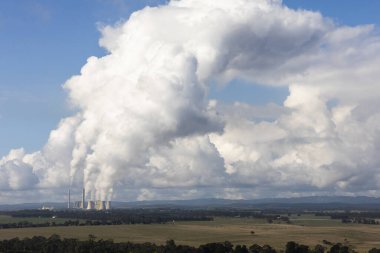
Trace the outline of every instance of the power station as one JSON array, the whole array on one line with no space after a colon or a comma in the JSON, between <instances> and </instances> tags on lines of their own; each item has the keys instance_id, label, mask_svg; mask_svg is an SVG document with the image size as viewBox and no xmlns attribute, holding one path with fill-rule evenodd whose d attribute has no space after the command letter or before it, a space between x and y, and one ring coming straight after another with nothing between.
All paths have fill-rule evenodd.
<instances>
[{"instance_id":1,"label":"power station","mask_svg":"<svg viewBox=\"0 0 380 253\"><path fill-rule=\"evenodd\" d=\"M92 200L88 200L86 204L85 195L86 195L85 188L83 188L82 193L82 200L80 201L75 201L73 206L71 208L71 202L70 204L71 198L71 192L69 189L68 194L68 203L67 207L70 209L70 208L88 210L100 210L98 211L106 210L110 210L111 208L111 201L107 200L108 201L102 200L98 200L94 201Z\"/></svg>"}]
</instances>

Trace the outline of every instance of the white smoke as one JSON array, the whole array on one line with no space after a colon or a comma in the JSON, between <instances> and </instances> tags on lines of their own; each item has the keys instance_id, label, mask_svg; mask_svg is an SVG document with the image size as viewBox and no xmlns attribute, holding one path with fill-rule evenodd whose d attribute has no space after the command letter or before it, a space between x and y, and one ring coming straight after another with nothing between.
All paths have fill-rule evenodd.
<instances>
[{"instance_id":1,"label":"white smoke","mask_svg":"<svg viewBox=\"0 0 380 253\"><path fill-rule=\"evenodd\" d=\"M0 189L4 191L29 189L33 187L39 181L31 166L21 161L21 158L25 155L24 150L20 149L18 150L11 150L9 154L5 157L0 160L1 167L0 174Z\"/></svg>"},{"instance_id":2,"label":"white smoke","mask_svg":"<svg viewBox=\"0 0 380 253\"><path fill-rule=\"evenodd\" d=\"M93 199L109 199L113 193L122 198L123 189L136 193L132 198L142 199L205 196L254 197L267 191L267 195L322 192L339 193L362 192L376 195L379 175L379 161L376 154L380 147L380 116L378 112L380 44L372 26L340 27L315 12L289 9L278 0L179 0L172 0L168 5L154 8L146 8L133 14L127 22L103 28L100 43L110 54L100 58L90 57L78 76L73 76L64 84L71 102L79 111L75 116L62 120L58 128L51 133L48 143L41 151L31 154L9 155L0 161L0 182L3 188L16 189L39 188L55 188L84 185ZM290 94L282 107L274 105L259 109L251 105L240 104L226 105L217 101L209 101L208 94L211 83L226 84L236 77L265 85L289 86ZM14 170L18 176L7 185L6 178L11 176ZM268 115L271 120L259 120L253 116Z\"/></svg>"}]
</instances>

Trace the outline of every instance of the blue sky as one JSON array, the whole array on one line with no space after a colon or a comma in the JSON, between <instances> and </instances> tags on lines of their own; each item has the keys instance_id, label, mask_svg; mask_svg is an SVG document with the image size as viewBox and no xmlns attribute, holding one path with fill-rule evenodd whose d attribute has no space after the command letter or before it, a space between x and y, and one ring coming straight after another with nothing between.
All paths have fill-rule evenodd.
<instances>
[{"instance_id":1,"label":"blue sky","mask_svg":"<svg viewBox=\"0 0 380 253\"><path fill-rule=\"evenodd\" d=\"M55 128L61 118L72 113L65 100L66 95L61 86L69 77L79 72L89 56L101 56L106 53L98 45L99 34L98 26L102 24L112 24L120 20L127 19L130 13L147 5L158 5L166 1L140 0L136 1L120 0L67 0L63 1L43 0L30 1L26 0L1 0L0 5L0 144L0 157L6 154L12 148L24 147L29 152L37 150L43 146L47 139L50 131ZM324 0L285 0L285 4L293 8L302 8L320 11L323 15L331 17L336 23L349 25L372 24L380 25L380 1L372 0L342 0L338 1ZM210 97L230 102L237 100L249 103L264 104L271 102L281 103L287 95L287 90L283 88L273 88L265 86L252 85L235 80L233 84L224 89L213 88Z\"/></svg>"}]
</instances>

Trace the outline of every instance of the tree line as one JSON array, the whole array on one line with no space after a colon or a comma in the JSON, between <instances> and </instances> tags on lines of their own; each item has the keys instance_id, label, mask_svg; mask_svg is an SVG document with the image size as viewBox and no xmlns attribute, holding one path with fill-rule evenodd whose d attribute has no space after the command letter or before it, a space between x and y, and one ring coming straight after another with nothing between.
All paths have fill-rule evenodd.
<instances>
[{"instance_id":1,"label":"tree line","mask_svg":"<svg viewBox=\"0 0 380 253\"><path fill-rule=\"evenodd\" d=\"M285 249L278 251L269 245L262 245L254 244L250 246L242 245L234 245L230 242L204 244L197 247L181 245L177 245L173 240L168 240L165 245L159 245L152 243L134 243L130 242L120 243L116 243L111 240L96 240L95 236L89 235L89 239L82 241L75 239L62 239L57 235L53 235L48 238L40 236L35 236L31 238L27 238L21 239L17 238L0 241L0 252L27 253L101 253L146 253L150 252L163 253L275 253L279 252L292 253L355 253L354 250L340 243L333 244L329 249L321 245L317 245L313 248L292 241L287 243ZM380 253L380 249L373 248L367 252L371 253Z\"/></svg>"},{"instance_id":2,"label":"tree line","mask_svg":"<svg viewBox=\"0 0 380 253\"><path fill-rule=\"evenodd\" d=\"M166 223L176 221L212 221L214 217L207 216L200 212L194 212L183 210L161 209L139 209L127 210L119 209L121 210L103 211L63 210L26 210L2 212L0 214L7 215L16 218L53 218L51 217L67 219L65 222L56 222L52 221L48 222L37 223L29 221L11 222L0 224L0 229L16 228L37 227L62 226L85 226L108 225L139 224Z\"/></svg>"},{"instance_id":3,"label":"tree line","mask_svg":"<svg viewBox=\"0 0 380 253\"><path fill-rule=\"evenodd\" d=\"M0 229L15 228L38 227L61 226L83 226L106 225L140 224L165 223L179 221L212 221L216 217L244 217L261 218L266 219L270 224L274 221L289 223L289 217L272 214L265 214L264 212L255 210L216 209L210 210L170 208L142 208L138 209L117 209L106 211L84 210L25 210L0 212L0 214L7 215L18 218L49 218L53 217L67 219L66 221L58 223L53 221L49 222L37 223L28 221L16 222L11 222L0 224Z\"/></svg>"},{"instance_id":4,"label":"tree line","mask_svg":"<svg viewBox=\"0 0 380 253\"><path fill-rule=\"evenodd\" d=\"M331 219L336 219L341 220L342 223L352 223L363 224L376 225L380 225L380 212L374 211L364 211L356 212L346 211L344 212L320 212L316 213L316 216L330 216Z\"/></svg>"}]
</instances>

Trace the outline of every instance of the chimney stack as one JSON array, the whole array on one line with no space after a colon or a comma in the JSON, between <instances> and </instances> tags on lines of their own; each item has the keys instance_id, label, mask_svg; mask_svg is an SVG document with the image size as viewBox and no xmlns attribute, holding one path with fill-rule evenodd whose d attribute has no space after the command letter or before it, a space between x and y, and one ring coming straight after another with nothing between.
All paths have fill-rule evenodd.
<instances>
[{"instance_id":1,"label":"chimney stack","mask_svg":"<svg viewBox=\"0 0 380 253\"><path fill-rule=\"evenodd\" d=\"M83 188L82 195L82 200L80 208L83 209L85 209L86 208L85 203L85 188Z\"/></svg>"},{"instance_id":2,"label":"chimney stack","mask_svg":"<svg viewBox=\"0 0 380 253\"><path fill-rule=\"evenodd\" d=\"M68 191L68 203L67 208L70 209L71 196L70 189Z\"/></svg>"}]
</instances>

